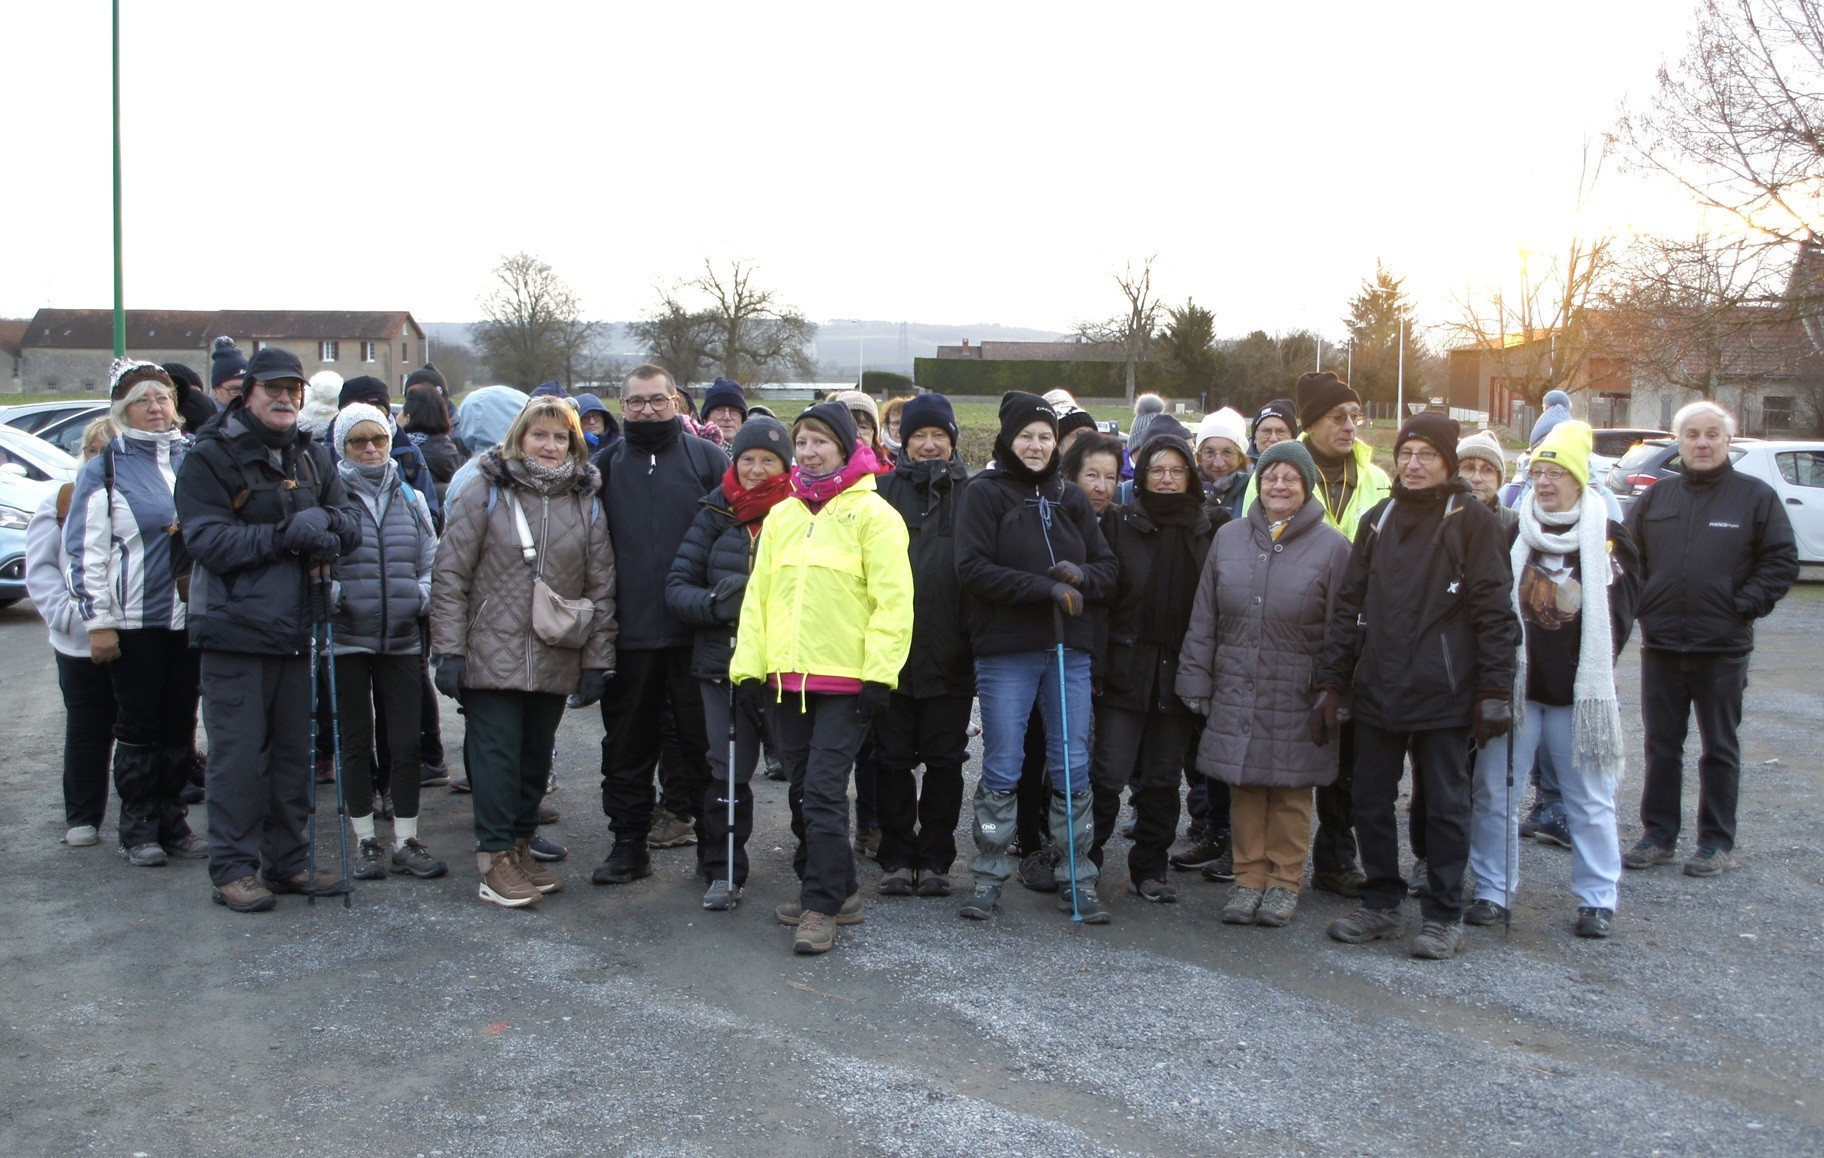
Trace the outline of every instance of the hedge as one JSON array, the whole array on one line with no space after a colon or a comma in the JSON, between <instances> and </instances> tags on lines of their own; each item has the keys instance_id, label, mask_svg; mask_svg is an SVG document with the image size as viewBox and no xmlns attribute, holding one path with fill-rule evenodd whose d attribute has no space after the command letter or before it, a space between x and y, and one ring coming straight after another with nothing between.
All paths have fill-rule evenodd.
<instances>
[{"instance_id":1,"label":"hedge","mask_svg":"<svg viewBox=\"0 0 1824 1158\"><path fill-rule=\"evenodd\" d=\"M1075 396L1122 396L1125 388L1125 363L1107 361L1049 361L915 358L914 379L920 388L957 396L997 396L1013 389L1040 395L1061 387ZM1138 366L1137 385L1138 392L1163 390L1167 374L1163 365L1145 361Z\"/></svg>"}]
</instances>

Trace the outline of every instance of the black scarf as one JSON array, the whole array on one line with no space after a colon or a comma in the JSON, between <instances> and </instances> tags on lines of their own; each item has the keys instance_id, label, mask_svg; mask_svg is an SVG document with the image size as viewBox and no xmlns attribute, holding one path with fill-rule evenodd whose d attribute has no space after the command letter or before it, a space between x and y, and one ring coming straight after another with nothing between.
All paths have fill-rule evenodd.
<instances>
[{"instance_id":1,"label":"black scarf","mask_svg":"<svg viewBox=\"0 0 1824 1158\"><path fill-rule=\"evenodd\" d=\"M237 400L242 423L261 445L267 449L281 451L295 444L299 438L299 427L295 424L282 430L275 430L262 421L247 409L244 400Z\"/></svg>"},{"instance_id":2,"label":"black scarf","mask_svg":"<svg viewBox=\"0 0 1824 1158\"><path fill-rule=\"evenodd\" d=\"M1201 496L1193 492L1161 495L1142 488L1136 490L1136 504L1159 530L1138 632L1140 640L1175 654L1179 651L1189 620L1199 578L1199 566L1193 555L1193 535L1203 520Z\"/></svg>"},{"instance_id":3,"label":"black scarf","mask_svg":"<svg viewBox=\"0 0 1824 1158\"><path fill-rule=\"evenodd\" d=\"M1027 485L1037 487L1043 486L1057 475L1060 462L1059 455L1054 449L1045 467L1036 471L1026 465L1003 438L997 437L994 446L993 458L999 469L1015 480Z\"/></svg>"},{"instance_id":4,"label":"black scarf","mask_svg":"<svg viewBox=\"0 0 1824 1158\"><path fill-rule=\"evenodd\" d=\"M1397 477L1393 482L1390 492L1394 507L1392 526L1399 539L1405 539L1416 529L1441 513L1440 509L1451 495L1474 495L1468 483L1459 476L1450 478L1439 484L1421 489L1408 489Z\"/></svg>"},{"instance_id":5,"label":"black scarf","mask_svg":"<svg viewBox=\"0 0 1824 1158\"><path fill-rule=\"evenodd\" d=\"M682 417L675 415L666 421L629 421L622 426L622 437L631 450L641 454L654 455L670 446L680 438L682 431Z\"/></svg>"}]
</instances>

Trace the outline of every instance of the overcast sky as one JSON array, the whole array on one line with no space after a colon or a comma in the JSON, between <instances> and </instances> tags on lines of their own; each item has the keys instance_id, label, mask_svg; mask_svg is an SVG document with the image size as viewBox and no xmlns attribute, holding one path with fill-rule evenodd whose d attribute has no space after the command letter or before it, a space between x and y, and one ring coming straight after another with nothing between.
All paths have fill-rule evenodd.
<instances>
[{"instance_id":1,"label":"overcast sky","mask_svg":"<svg viewBox=\"0 0 1824 1158\"><path fill-rule=\"evenodd\" d=\"M655 284L688 275L706 258L756 261L761 279L810 316L1066 327L1120 306L1111 270L1156 253L1155 288L1171 303L1191 295L1215 310L1220 335L1316 325L1335 335L1348 298L1379 258L1407 279L1426 321L1440 321L1467 287L1515 275L1519 250L1553 251L1574 231L1682 222L1682 211L1609 166L1581 223L1574 206L1585 141L1598 141L1624 99L1646 95L1659 65L1681 53L1692 19L1684 0L1533 0L1525 4L946 3L858 4L312 2L308 4L123 0L123 116L127 305L174 308L407 308L424 321L472 320L500 254L525 249L553 263L598 318L635 318L652 305ZM0 315L25 316L40 307L111 304L108 12L97 3L19 4L7 15L9 144L0 166Z\"/></svg>"}]
</instances>

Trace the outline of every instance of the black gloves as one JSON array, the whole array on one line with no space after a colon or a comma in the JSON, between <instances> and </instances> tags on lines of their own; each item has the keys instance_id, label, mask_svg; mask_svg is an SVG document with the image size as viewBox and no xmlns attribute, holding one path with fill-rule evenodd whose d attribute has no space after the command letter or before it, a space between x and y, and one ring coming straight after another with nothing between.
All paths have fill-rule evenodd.
<instances>
[{"instance_id":1,"label":"black gloves","mask_svg":"<svg viewBox=\"0 0 1824 1158\"><path fill-rule=\"evenodd\" d=\"M1065 614L1076 616L1082 613L1084 606L1083 596L1075 587L1063 582L1056 582L1051 589L1051 597Z\"/></svg>"},{"instance_id":2,"label":"black gloves","mask_svg":"<svg viewBox=\"0 0 1824 1158\"><path fill-rule=\"evenodd\" d=\"M746 706L757 712L762 711L765 701L764 695L765 683L760 680L750 679L737 682L734 689L737 704Z\"/></svg>"},{"instance_id":3,"label":"black gloves","mask_svg":"<svg viewBox=\"0 0 1824 1158\"><path fill-rule=\"evenodd\" d=\"M1488 696L1477 701L1473 730L1473 736L1477 746L1485 746L1494 739L1509 734L1513 725L1512 703L1504 691L1497 696Z\"/></svg>"},{"instance_id":4,"label":"black gloves","mask_svg":"<svg viewBox=\"0 0 1824 1158\"><path fill-rule=\"evenodd\" d=\"M713 613L721 623L732 624L738 621L747 580L746 576L730 575L719 581L713 590L712 597Z\"/></svg>"},{"instance_id":5,"label":"black gloves","mask_svg":"<svg viewBox=\"0 0 1824 1158\"><path fill-rule=\"evenodd\" d=\"M1068 561L1061 561L1054 564L1048 572L1048 577L1075 587L1081 587L1084 577L1083 573L1077 565Z\"/></svg>"},{"instance_id":6,"label":"black gloves","mask_svg":"<svg viewBox=\"0 0 1824 1158\"><path fill-rule=\"evenodd\" d=\"M863 725L870 725L882 715L889 704L891 689L885 684L873 681L866 681L858 699Z\"/></svg>"},{"instance_id":7,"label":"black gloves","mask_svg":"<svg viewBox=\"0 0 1824 1158\"><path fill-rule=\"evenodd\" d=\"M439 693L449 698L455 699L466 676L466 659L459 655L445 655L439 657L435 669L434 683Z\"/></svg>"},{"instance_id":8,"label":"black gloves","mask_svg":"<svg viewBox=\"0 0 1824 1158\"><path fill-rule=\"evenodd\" d=\"M569 707L585 707L598 703L605 693L607 681L613 674L605 669L583 669L576 693L570 697Z\"/></svg>"},{"instance_id":9,"label":"black gloves","mask_svg":"<svg viewBox=\"0 0 1824 1158\"><path fill-rule=\"evenodd\" d=\"M312 507L292 515L284 524L280 533L280 547L295 554L313 553L320 549L321 542L329 531L331 519L330 512L324 507Z\"/></svg>"},{"instance_id":10,"label":"black gloves","mask_svg":"<svg viewBox=\"0 0 1824 1158\"><path fill-rule=\"evenodd\" d=\"M1310 715L1310 734L1312 742L1319 747L1325 746L1340 734L1340 724L1341 694L1329 688L1322 691Z\"/></svg>"}]
</instances>

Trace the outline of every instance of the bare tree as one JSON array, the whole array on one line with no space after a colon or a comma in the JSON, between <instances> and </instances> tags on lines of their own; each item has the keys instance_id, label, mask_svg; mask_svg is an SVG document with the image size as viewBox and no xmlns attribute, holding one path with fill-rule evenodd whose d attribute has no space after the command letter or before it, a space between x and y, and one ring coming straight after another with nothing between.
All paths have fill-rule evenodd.
<instances>
[{"instance_id":1,"label":"bare tree","mask_svg":"<svg viewBox=\"0 0 1824 1158\"><path fill-rule=\"evenodd\" d=\"M797 310L783 304L775 290L759 288L753 281L755 266L736 259L722 272L706 259L703 274L685 284L705 298L704 314L709 335L704 351L710 362L719 366L721 375L751 384L790 374L807 379L815 373L815 361L809 350L817 329Z\"/></svg>"},{"instance_id":2,"label":"bare tree","mask_svg":"<svg viewBox=\"0 0 1824 1158\"><path fill-rule=\"evenodd\" d=\"M1136 395L1139 364L1147 360L1163 307L1151 294L1151 266L1156 257L1150 256L1143 261L1141 270L1136 274L1129 262L1121 273L1113 275L1127 302L1125 313L1104 321L1080 323L1076 330L1077 340L1084 342L1106 342L1120 344L1123 353L1125 398L1131 402Z\"/></svg>"},{"instance_id":3,"label":"bare tree","mask_svg":"<svg viewBox=\"0 0 1824 1158\"><path fill-rule=\"evenodd\" d=\"M567 388L580 378L590 378L601 332L599 323L583 320L579 299L547 262L524 252L504 257L494 272L495 288L481 300L484 318L474 331L475 344L496 378L525 390L548 378L562 378Z\"/></svg>"},{"instance_id":4,"label":"bare tree","mask_svg":"<svg viewBox=\"0 0 1824 1158\"><path fill-rule=\"evenodd\" d=\"M660 306L652 316L632 324L630 333L644 345L649 358L669 370L678 383L688 385L701 380L713 361L710 353L717 321L707 312L689 310L670 293L661 292Z\"/></svg>"}]
</instances>

